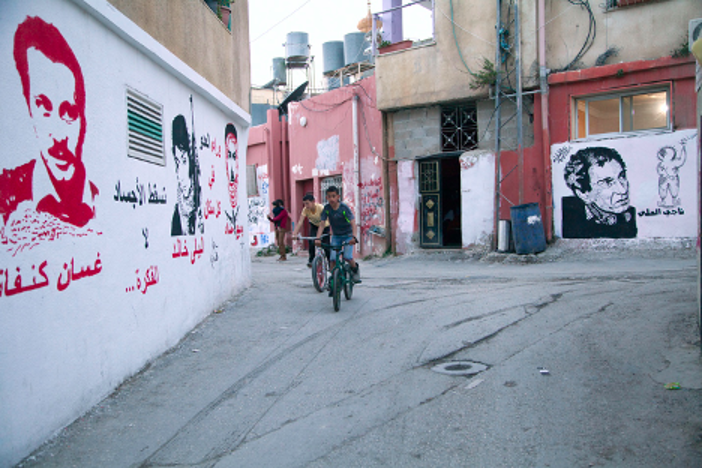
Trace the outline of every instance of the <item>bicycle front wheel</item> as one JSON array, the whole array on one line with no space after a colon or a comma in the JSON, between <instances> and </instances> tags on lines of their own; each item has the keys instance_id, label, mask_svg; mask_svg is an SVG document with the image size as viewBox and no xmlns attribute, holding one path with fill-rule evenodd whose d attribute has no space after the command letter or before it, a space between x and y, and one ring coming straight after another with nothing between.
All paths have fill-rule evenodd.
<instances>
[{"instance_id":1,"label":"bicycle front wheel","mask_svg":"<svg viewBox=\"0 0 702 468\"><path fill-rule=\"evenodd\" d=\"M327 274L324 260L321 256L317 256L313 259L311 272L312 276L313 284L315 288L318 292L322 292L325 288L327 279L326 276Z\"/></svg>"},{"instance_id":2,"label":"bicycle front wheel","mask_svg":"<svg viewBox=\"0 0 702 468\"><path fill-rule=\"evenodd\" d=\"M344 293L346 300L350 300L352 298L353 292L353 288L354 284L352 279L351 276L351 272L347 271L345 276L346 276L344 283Z\"/></svg>"},{"instance_id":3,"label":"bicycle front wheel","mask_svg":"<svg viewBox=\"0 0 702 468\"><path fill-rule=\"evenodd\" d=\"M337 312L340 310L341 299L342 279L342 275L340 269L336 268L333 272L332 281L333 295L333 303L334 311Z\"/></svg>"}]
</instances>

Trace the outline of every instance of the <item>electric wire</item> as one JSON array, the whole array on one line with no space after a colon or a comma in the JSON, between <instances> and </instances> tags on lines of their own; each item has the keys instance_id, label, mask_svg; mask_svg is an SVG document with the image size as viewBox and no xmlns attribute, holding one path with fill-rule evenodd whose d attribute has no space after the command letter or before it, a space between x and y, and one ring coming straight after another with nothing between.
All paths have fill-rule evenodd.
<instances>
[{"instance_id":1,"label":"electric wire","mask_svg":"<svg viewBox=\"0 0 702 468\"><path fill-rule=\"evenodd\" d=\"M477 76L470 68L466 62L463 56L460 46L459 47L456 31L456 24L454 20L454 15L453 0L450 0L450 6L451 18L452 28L455 44L461 60L467 71L473 76Z\"/></svg>"},{"instance_id":2,"label":"electric wire","mask_svg":"<svg viewBox=\"0 0 702 468\"><path fill-rule=\"evenodd\" d=\"M588 0L567 0L572 6L580 6L588 12L589 18L589 24L587 36L583 45L572 61L562 68L554 71L559 72L570 70L578 61L580 61L587 51L591 48L594 43L596 35L596 20L590 4Z\"/></svg>"},{"instance_id":3,"label":"electric wire","mask_svg":"<svg viewBox=\"0 0 702 468\"><path fill-rule=\"evenodd\" d=\"M250 44L254 42L262 37L279 25L289 18L306 5L312 1L313 0L308 0L306 1L296 9L285 17L276 23L264 32L258 36L254 39L250 41Z\"/></svg>"}]
</instances>

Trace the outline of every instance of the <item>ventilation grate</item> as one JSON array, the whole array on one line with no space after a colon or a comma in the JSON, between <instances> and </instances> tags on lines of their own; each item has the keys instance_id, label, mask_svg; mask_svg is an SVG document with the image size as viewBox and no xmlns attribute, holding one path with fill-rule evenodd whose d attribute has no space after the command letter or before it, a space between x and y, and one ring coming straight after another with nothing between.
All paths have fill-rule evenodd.
<instances>
[{"instance_id":1,"label":"ventilation grate","mask_svg":"<svg viewBox=\"0 0 702 468\"><path fill-rule=\"evenodd\" d=\"M126 93L128 130L128 156L161 165L165 165L165 161L163 137L163 109L161 105L128 88Z\"/></svg>"}]
</instances>

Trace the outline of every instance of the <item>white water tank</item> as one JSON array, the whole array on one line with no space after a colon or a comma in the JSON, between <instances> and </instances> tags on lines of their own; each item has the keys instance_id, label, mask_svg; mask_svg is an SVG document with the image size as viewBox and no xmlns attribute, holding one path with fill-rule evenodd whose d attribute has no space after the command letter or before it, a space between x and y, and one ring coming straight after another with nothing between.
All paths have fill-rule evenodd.
<instances>
[{"instance_id":1,"label":"white water tank","mask_svg":"<svg viewBox=\"0 0 702 468\"><path fill-rule=\"evenodd\" d=\"M367 61L365 54L364 56L365 49L369 47L369 43L365 38L365 33L361 32L355 32L344 35L344 53L345 65L347 65Z\"/></svg>"},{"instance_id":2,"label":"white water tank","mask_svg":"<svg viewBox=\"0 0 702 468\"><path fill-rule=\"evenodd\" d=\"M279 84L286 84L286 62L285 58L277 57L278 58L273 58L272 62L273 66L273 77L275 81Z\"/></svg>"},{"instance_id":3,"label":"white water tank","mask_svg":"<svg viewBox=\"0 0 702 468\"><path fill-rule=\"evenodd\" d=\"M344 67L344 45L343 41L331 41L323 43L323 64L324 66L323 73L327 74Z\"/></svg>"},{"instance_id":4,"label":"white water tank","mask_svg":"<svg viewBox=\"0 0 702 468\"><path fill-rule=\"evenodd\" d=\"M307 62L310 55L309 34L305 32L291 32L287 34L287 40L285 44L287 67L292 68L299 67Z\"/></svg>"}]
</instances>

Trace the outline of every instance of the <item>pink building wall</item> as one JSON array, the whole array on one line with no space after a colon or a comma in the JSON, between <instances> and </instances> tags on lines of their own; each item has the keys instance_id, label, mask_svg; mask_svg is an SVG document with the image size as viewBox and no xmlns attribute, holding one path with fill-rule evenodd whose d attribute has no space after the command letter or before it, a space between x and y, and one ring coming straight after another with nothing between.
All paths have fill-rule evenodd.
<instances>
[{"instance_id":1,"label":"pink building wall","mask_svg":"<svg viewBox=\"0 0 702 468\"><path fill-rule=\"evenodd\" d=\"M320 203L325 203L321 182L328 177L341 176L343 201L354 211L360 231L360 248L355 251L362 256L383 254L388 247L385 236L385 205L382 146L382 114L376 107L376 90L375 76L303 101L289 104L289 127L290 201L291 214L297 223L302 207L302 196L311 192ZM354 139L354 99L356 103L356 139ZM354 159L356 145L358 154L358 170L356 171Z\"/></svg>"},{"instance_id":2,"label":"pink building wall","mask_svg":"<svg viewBox=\"0 0 702 468\"><path fill-rule=\"evenodd\" d=\"M277 110L273 109L267 112L267 123L251 128L246 166L256 166L256 178L257 194L248 197L249 212L248 219L250 238L250 245L255 248L267 247L275 242L274 227L266 218L270 211L272 201L279 198L284 201L286 208L290 207L289 143L287 139L287 121L284 117L281 121Z\"/></svg>"}]
</instances>

